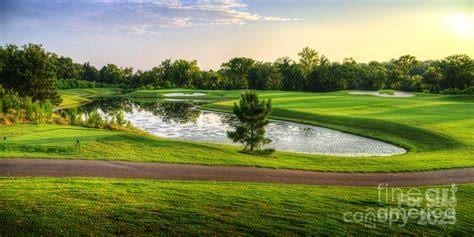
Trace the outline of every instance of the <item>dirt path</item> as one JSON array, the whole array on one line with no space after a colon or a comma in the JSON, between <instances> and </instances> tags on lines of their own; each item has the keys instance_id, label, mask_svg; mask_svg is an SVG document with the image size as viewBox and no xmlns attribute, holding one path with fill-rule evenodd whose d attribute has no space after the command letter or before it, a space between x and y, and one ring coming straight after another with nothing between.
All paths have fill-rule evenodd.
<instances>
[{"instance_id":1,"label":"dirt path","mask_svg":"<svg viewBox=\"0 0 474 237\"><path fill-rule=\"evenodd\" d=\"M474 168L456 169L424 172L402 173L348 173L303 171L297 170L274 169L247 167L213 166L155 163L110 161L82 160L27 159L26 159L0 159L0 176L9 176L22 177L26 176L55 177L94 177L117 178L141 178L148 179L226 181L275 183L296 184L325 185L350 186L376 186L382 183L386 183L390 186L406 186L437 185L457 183L474 183Z\"/></svg>"}]
</instances>

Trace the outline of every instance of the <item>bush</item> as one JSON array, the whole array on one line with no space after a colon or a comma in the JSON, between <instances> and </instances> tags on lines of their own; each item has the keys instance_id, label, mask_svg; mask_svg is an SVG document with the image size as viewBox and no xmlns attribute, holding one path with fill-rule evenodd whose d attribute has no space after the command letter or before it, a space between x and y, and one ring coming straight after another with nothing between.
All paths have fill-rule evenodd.
<instances>
[{"instance_id":1,"label":"bush","mask_svg":"<svg viewBox=\"0 0 474 237\"><path fill-rule=\"evenodd\" d=\"M103 128L105 123L104 119L101 116L97 110L95 110L91 112L87 115L86 125L91 127L98 128Z\"/></svg>"},{"instance_id":2,"label":"bush","mask_svg":"<svg viewBox=\"0 0 474 237\"><path fill-rule=\"evenodd\" d=\"M472 86L462 90L457 88L449 88L441 91L440 93L443 94L460 95L464 94L467 95L474 95L474 86Z\"/></svg>"}]
</instances>

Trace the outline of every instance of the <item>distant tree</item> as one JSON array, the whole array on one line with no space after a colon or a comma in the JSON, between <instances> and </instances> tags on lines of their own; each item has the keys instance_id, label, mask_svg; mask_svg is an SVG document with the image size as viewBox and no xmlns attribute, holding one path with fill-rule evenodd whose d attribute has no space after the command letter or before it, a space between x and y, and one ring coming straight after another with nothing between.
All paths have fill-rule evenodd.
<instances>
[{"instance_id":1,"label":"distant tree","mask_svg":"<svg viewBox=\"0 0 474 237\"><path fill-rule=\"evenodd\" d=\"M121 71L119 67L113 64L108 64L104 66L103 66L100 71L100 77L99 75L100 81L100 82L110 84L118 84L121 79L122 75Z\"/></svg>"},{"instance_id":2,"label":"distant tree","mask_svg":"<svg viewBox=\"0 0 474 237\"><path fill-rule=\"evenodd\" d=\"M416 57L409 55L406 55L402 56L398 59L393 61L393 62L400 71L403 77L404 76L409 76L413 69L417 67L419 65L419 61L417 61Z\"/></svg>"},{"instance_id":3,"label":"distant tree","mask_svg":"<svg viewBox=\"0 0 474 237\"><path fill-rule=\"evenodd\" d=\"M344 85L343 89L370 90L378 90L383 88L385 84L387 77L387 71L385 67L381 64L377 62L370 62L369 64L361 63L357 63L352 59L350 60L345 60L343 64L339 66L338 70L336 65L333 70L339 71L337 76L343 80L344 80Z\"/></svg>"},{"instance_id":4,"label":"distant tree","mask_svg":"<svg viewBox=\"0 0 474 237\"><path fill-rule=\"evenodd\" d=\"M244 144L244 150L252 152L256 149L257 150L261 149L263 145L269 143L271 140L265 137L265 127L270 123L268 118L272 110L271 100L260 100L255 92L251 91L247 91L241 94L241 98L239 104L235 103L233 109L234 113L240 122L235 125L235 131L227 132L228 137L234 142L238 142Z\"/></svg>"},{"instance_id":5,"label":"distant tree","mask_svg":"<svg viewBox=\"0 0 474 237\"><path fill-rule=\"evenodd\" d=\"M307 75L320 63L320 60L319 53L315 50L308 47L304 47L298 54L299 58L299 62L301 65L304 73Z\"/></svg>"},{"instance_id":6,"label":"distant tree","mask_svg":"<svg viewBox=\"0 0 474 237\"><path fill-rule=\"evenodd\" d=\"M144 71L137 71L132 77L131 83L132 87L136 88L142 86L147 87L158 88L162 86L163 84L163 79L162 77L163 71L161 67L154 67L150 70Z\"/></svg>"},{"instance_id":7,"label":"distant tree","mask_svg":"<svg viewBox=\"0 0 474 237\"><path fill-rule=\"evenodd\" d=\"M279 69L280 73L282 76L282 89L285 90L302 90L303 87L305 82L303 72L301 66L290 59L291 58L286 57L282 57L284 58L277 59L275 63L276 67Z\"/></svg>"},{"instance_id":8,"label":"distant tree","mask_svg":"<svg viewBox=\"0 0 474 237\"><path fill-rule=\"evenodd\" d=\"M59 57L55 54L52 54L50 58L55 68L56 74L57 79L79 79L81 74L82 66L78 64L74 63L72 59L68 57Z\"/></svg>"},{"instance_id":9,"label":"distant tree","mask_svg":"<svg viewBox=\"0 0 474 237\"><path fill-rule=\"evenodd\" d=\"M248 77L249 88L252 89L263 90L268 89L272 90L281 89L282 81L282 76L280 72L276 66L271 63L266 63L258 62L250 69Z\"/></svg>"},{"instance_id":10,"label":"distant tree","mask_svg":"<svg viewBox=\"0 0 474 237\"><path fill-rule=\"evenodd\" d=\"M344 88L345 79L342 79L344 74L343 67L342 65L337 63L326 65L322 65L314 69L308 77L308 85L304 89L308 91L333 91L345 89Z\"/></svg>"},{"instance_id":11,"label":"distant tree","mask_svg":"<svg viewBox=\"0 0 474 237\"><path fill-rule=\"evenodd\" d=\"M419 65L420 62L416 60L414 56L409 55L405 55L396 59L392 59L388 67L389 71L388 76L388 84L390 88L395 89L411 90L414 85L419 81L419 76L412 78L417 74L413 72Z\"/></svg>"},{"instance_id":12,"label":"distant tree","mask_svg":"<svg viewBox=\"0 0 474 237\"><path fill-rule=\"evenodd\" d=\"M453 55L445 58L439 63L439 67L443 75L443 77L440 82L441 87L442 89L455 88L462 90L474 86L474 61L467 55Z\"/></svg>"},{"instance_id":13,"label":"distant tree","mask_svg":"<svg viewBox=\"0 0 474 237\"><path fill-rule=\"evenodd\" d=\"M80 78L82 80L91 81L99 81L100 79L100 74L98 70L88 62L87 62L83 64L82 67Z\"/></svg>"},{"instance_id":14,"label":"distant tree","mask_svg":"<svg viewBox=\"0 0 474 237\"><path fill-rule=\"evenodd\" d=\"M55 68L50 59L51 55L44 50L41 45L29 44L19 48L13 45L9 45L1 50L3 68L0 72L0 84L2 84L5 89L15 91L21 96L29 96L35 101L44 101L49 100L55 104L59 104L61 99L56 88L56 77Z\"/></svg>"},{"instance_id":15,"label":"distant tree","mask_svg":"<svg viewBox=\"0 0 474 237\"><path fill-rule=\"evenodd\" d=\"M438 93L440 90L440 82L443 77L443 75L441 71L436 67L433 66L429 66L423 74L422 84L422 88L429 91L433 93Z\"/></svg>"},{"instance_id":16,"label":"distant tree","mask_svg":"<svg viewBox=\"0 0 474 237\"><path fill-rule=\"evenodd\" d=\"M131 78L133 74L133 69L131 68L121 68L113 64L108 64L104 66L103 66L99 72L99 77L100 82L110 84L128 84L131 80Z\"/></svg>"},{"instance_id":17,"label":"distant tree","mask_svg":"<svg viewBox=\"0 0 474 237\"><path fill-rule=\"evenodd\" d=\"M375 61L371 61L366 68L367 68L365 76L362 81L361 84L361 88L365 90L379 90L384 88L386 82L388 77L388 73L386 68L380 63Z\"/></svg>"},{"instance_id":18,"label":"distant tree","mask_svg":"<svg viewBox=\"0 0 474 237\"><path fill-rule=\"evenodd\" d=\"M192 81L198 80L200 76L200 72L201 72L197 64L196 60L189 61L180 59L175 61L171 64L170 70L173 83L178 87L187 87L191 85Z\"/></svg>"},{"instance_id":19,"label":"distant tree","mask_svg":"<svg viewBox=\"0 0 474 237\"><path fill-rule=\"evenodd\" d=\"M222 78L220 74L212 70L208 71L203 71L201 72L199 77L195 77L193 81L191 83L193 88L202 89L219 89L221 85L222 81Z\"/></svg>"},{"instance_id":20,"label":"distant tree","mask_svg":"<svg viewBox=\"0 0 474 237\"><path fill-rule=\"evenodd\" d=\"M234 58L225 63L222 63L220 72L223 76L225 81L224 82L224 86L228 89L244 89L248 88L248 74L251 69L255 63L253 59L242 57L238 58Z\"/></svg>"}]
</instances>

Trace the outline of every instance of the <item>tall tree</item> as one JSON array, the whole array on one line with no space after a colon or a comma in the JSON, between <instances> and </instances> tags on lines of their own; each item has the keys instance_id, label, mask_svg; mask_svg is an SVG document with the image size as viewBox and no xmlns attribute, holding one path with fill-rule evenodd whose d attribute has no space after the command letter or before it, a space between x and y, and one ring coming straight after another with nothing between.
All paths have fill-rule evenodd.
<instances>
[{"instance_id":1,"label":"tall tree","mask_svg":"<svg viewBox=\"0 0 474 237\"><path fill-rule=\"evenodd\" d=\"M474 61L467 55L453 55L445 58L439 64L440 69L443 74L443 78L440 82L442 88L445 89L450 88L465 89L474 86Z\"/></svg>"},{"instance_id":2,"label":"tall tree","mask_svg":"<svg viewBox=\"0 0 474 237\"><path fill-rule=\"evenodd\" d=\"M282 89L285 90L301 90L304 86L304 77L303 72L300 65L298 64L297 64L288 57L282 57L284 58L277 59L275 63L276 67L279 69L280 73L282 76Z\"/></svg>"},{"instance_id":3,"label":"tall tree","mask_svg":"<svg viewBox=\"0 0 474 237\"><path fill-rule=\"evenodd\" d=\"M299 58L299 62L303 68L303 72L307 75L320 63L320 60L319 53L315 50L308 47L304 47L298 54Z\"/></svg>"},{"instance_id":4,"label":"tall tree","mask_svg":"<svg viewBox=\"0 0 474 237\"><path fill-rule=\"evenodd\" d=\"M194 78L194 79L191 83L193 88L202 89L219 89L222 83L222 78L220 74L212 70L208 71L203 71L201 72L199 77Z\"/></svg>"},{"instance_id":5,"label":"tall tree","mask_svg":"<svg viewBox=\"0 0 474 237\"><path fill-rule=\"evenodd\" d=\"M220 72L224 77L226 81L225 82L226 89L244 89L248 88L248 74L251 69L255 63L253 59L242 57L238 58L234 58L225 63L222 64Z\"/></svg>"},{"instance_id":6,"label":"tall tree","mask_svg":"<svg viewBox=\"0 0 474 237\"><path fill-rule=\"evenodd\" d=\"M3 57L3 68L0 72L0 83L7 89L13 90L17 92L22 96L28 96L35 100L42 101L49 100L53 103L58 104L62 101L56 88L56 77L54 65L51 62L50 57L51 55L44 50L41 45L29 44L19 48L13 45L9 45L4 48Z\"/></svg>"},{"instance_id":7,"label":"tall tree","mask_svg":"<svg viewBox=\"0 0 474 237\"><path fill-rule=\"evenodd\" d=\"M56 75L57 79L77 79L80 77L81 69L81 65L74 63L72 59L68 57L59 57L55 54L52 54L50 58L54 66L56 71Z\"/></svg>"},{"instance_id":8,"label":"tall tree","mask_svg":"<svg viewBox=\"0 0 474 237\"><path fill-rule=\"evenodd\" d=\"M281 89L282 80L282 76L280 72L276 66L271 63L267 63L257 62L252 68L249 72L248 79L249 84L249 88L252 89L263 90L268 89L272 90Z\"/></svg>"},{"instance_id":9,"label":"tall tree","mask_svg":"<svg viewBox=\"0 0 474 237\"><path fill-rule=\"evenodd\" d=\"M200 70L197 64L196 60L189 61L181 59L173 62L170 69L171 70L171 74L174 84L178 87L188 87L190 86L192 81L197 80L200 75Z\"/></svg>"},{"instance_id":10,"label":"tall tree","mask_svg":"<svg viewBox=\"0 0 474 237\"><path fill-rule=\"evenodd\" d=\"M414 56L408 55L404 55L396 59L392 59L388 66L389 70L389 75L388 82L389 86L393 89L399 89L410 90L420 78L419 75L415 77L414 69L419 65L419 61Z\"/></svg>"},{"instance_id":11,"label":"tall tree","mask_svg":"<svg viewBox=\"0 0 474 237\"><path fill-rule=\"evenodd\" d=\"M271 100L260 100L255 92L251 91L247 91L241 94L241 98L239 104L235 103L233 109L234 113L240 122L235 125L235 131L231 131L227 133L228 137L234 142L239 142L244 144L244 149L252 152L256 149L261 149L263 145L269 143L271 140L265 137L265 128L269 122L269 116L272 110Z\"/></svg>"},{"instance_id":12,"label":"tall tree","mask_svg":"<svg viewBox=\"0 0 474 237\"><path fill-rule=\"evenodd\" d=\"M100 70L99 74L100 82L110 84L128 84L131 78L133 73L133 69L131 68L120 68L117 66L113 64L108 64L104 66Z\"/></svg>"},{"instance_id":13,"label":"tall tree","mask_svg":"<svg viewBox=\"0 0 474 237\"><path fill-rule=\"evenodd\" d=\"M92 81L99 81L100 79L100 74L98 70L88 62L87 62L82 65L82 72L80 78L81 80Z\"/></svg>"},{"instance_id":14,"label":"tall tree","mask_svg":"<svg viewBox=\"0 0 474 237\"><path fill-rule=\"evenodd\" d=\"M422 88L434 93L438 93L440 90L440 82L443 77L443 75L440 70L437 67L431 66L426 69L426 70L423 75L422 84Z\"/></svg>"}]
</instances>

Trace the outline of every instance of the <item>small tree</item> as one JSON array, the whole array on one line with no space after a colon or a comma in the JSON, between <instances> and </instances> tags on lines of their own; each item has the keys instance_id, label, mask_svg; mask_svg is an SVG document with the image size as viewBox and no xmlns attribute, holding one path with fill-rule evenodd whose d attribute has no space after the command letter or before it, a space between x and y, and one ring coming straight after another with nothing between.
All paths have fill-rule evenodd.
<instances>
[{"instance_id":1,"label":"small tree","mask_svg":"<svg viewBox=\"0 0 474 237\"><path fill-rule=\"evenodd\" d=\"M247 91L241 94L240 104L234 103L233 111L239 121L235 126L235 131L227 132L228 137L234 142L239 142L245 145L244 149L252 152L256 149L261 149L264 144L268 144L271 140L265 137L265 127L269 122L268 118L272 110L271 100L259 100L258 95L252 91Z\"/></svg>"}]
</instances>

